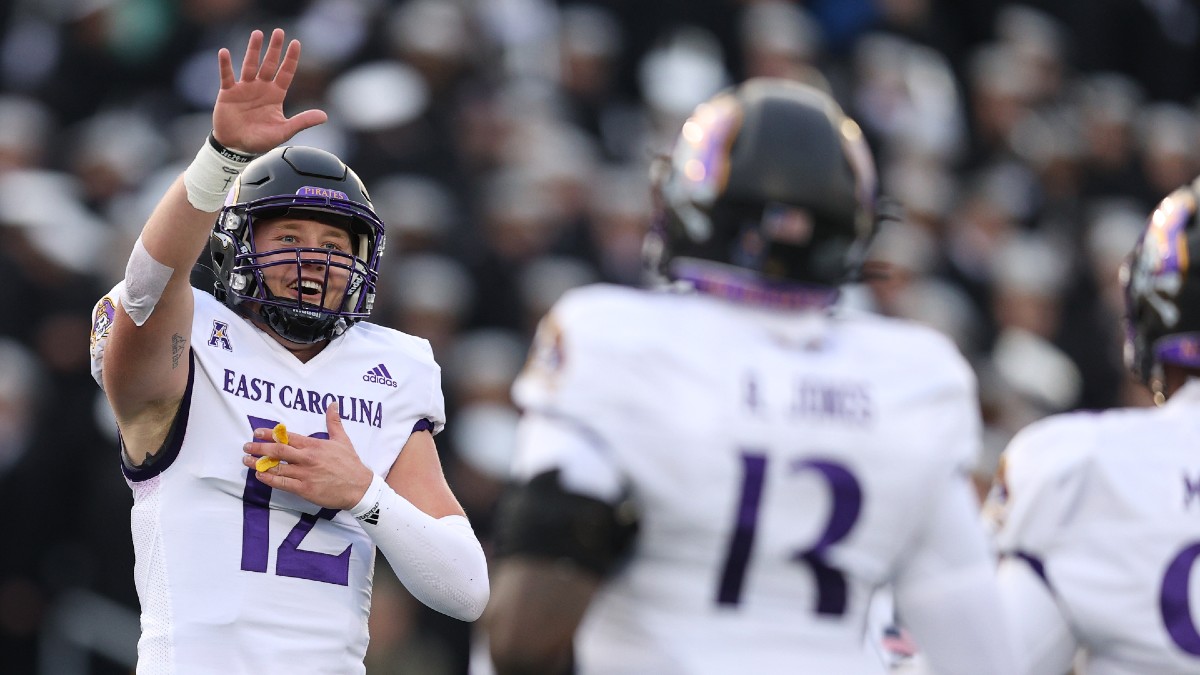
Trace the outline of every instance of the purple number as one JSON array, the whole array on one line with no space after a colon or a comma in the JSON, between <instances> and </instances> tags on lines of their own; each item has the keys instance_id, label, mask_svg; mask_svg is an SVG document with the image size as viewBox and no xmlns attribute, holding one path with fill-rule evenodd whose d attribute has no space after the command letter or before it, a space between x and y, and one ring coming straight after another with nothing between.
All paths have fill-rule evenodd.
<instances>
[{"instance_id":1,"label":"purple number","mask_svg":"<svg viewBox=\"0 0 1200 675\"><path fill-rule=\"evenodd\" d=\"M767 460L762 454L743 453L741 457L743 466L743 481L736 526L724 565L718 592L718 605L736 605L739 601L749 557L756 531L759 507Z\"/></svg>"},{"instance_id":2,"label":"purple number","mask_svg":"<svg viewBox=\"0 0 1200 675\"><path fill-rule=\"evenodd\" d=\"M1200 636L1191 615L1189 596L1189 577L1196 560L1200 555L1200 543L1195 543L1186 547L1170 562L1164 575L1160 591L1160 607L1165 627L1173 642L1184 651L1195 656L1200 656Z\"/></svg>"},{"instance_id":3,"label":"purple number","mask_svg":"<svg viewBox=\"0 0 1200 675\"><path fill-rule=\"evenodd\" d=\"M812 546L793 555L792 559L810 566L817 583L817 613L838 616L846 611L847 587L844 574L824 561L829 548L848 535L860 514L862 499L861 488L853 475L843 465L821 460L801 460L791 464L791 474L812 470L818 472L829 486L832 502L831 514L821 536ZM720 605L735 605L739 602L755 534L767 467L767 457L759 453L747 452L742 454L743 480L736 525L722 571L717 600Z\"/></svg>"},{"instance_id":4,"label":"purple number","mask_svg":"<svg viewBox=\"0 0 1200 675\"><path fill-rule=\"evenodd\" d=\"M323 508L315 514L304 514L277 549L276 575L319 581L339 585L347 586L351 544L338 555L303 550L298 547L319 519L332 519L339 510ZM272 488L258 480L255 472L247 469L246 485L243 494L243 530L241 570L266 573L268 560L270 505ZM252 429L273 428L277 422L248 415ZM326 432L311 434L312 438L329 438Z\"/></svg>"},{"instance_id":5,"label":"purple number","mask_svg":"<svg viewBox=\"0 0 1200 675\"><path fill-rule=\"evenodd\" d=\"M823 534L812 547L793 556L794 560L807 562L816 577L818 586L817 613L838 616L846 611L846 583L844 574L826 563L824 559L825 552L833 545L848 535L860 514L862 499L861 490L856 479L845 467L832 462L817 460L807 460L794 463L792 469L795 474L811 468L821 474L828 484L832 498L832 507L830 517Z\"/></svg>"}]
</instances>

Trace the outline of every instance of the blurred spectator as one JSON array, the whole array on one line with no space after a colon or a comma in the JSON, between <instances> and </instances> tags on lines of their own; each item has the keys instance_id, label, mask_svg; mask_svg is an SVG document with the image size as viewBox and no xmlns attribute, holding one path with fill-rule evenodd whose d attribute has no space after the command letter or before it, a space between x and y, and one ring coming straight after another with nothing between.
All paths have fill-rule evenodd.
<instances>
[{"instance_id":1,"label":"blurred spectator","mask_svg":"<svg viewBox=\"0 0 1200 675\"><path fill-rule=\"evenodd\" d=\"M647 169L639 167L611 167L594 175L588 206L588 240L589 256L603 281L635 286L643 283L645 273L642 255L642 242L649 227L652 215L651 193L648 186Z\"/></svg>"},{"instance_id":2,"label":"blurred spectator","mask_svg":"<svg viewBox=\"0 0 1200 675\"><path fill-rule=\"evenodd\" d=\"M1141 169L1147 183L1147 189L1155 195L1167 194L1175 188L1192 180L1200 169L1200 155L1197 150L1197 141L1200 137L1200 124L1192 110L1180 104L1159 102L1148 105L1141 110L1135 123L1137 128L1142 160ZM1149 195L1138 195L1148 202L1154 201Z\"/></svg>"},{"instance_id":3,"label":"blurred spectator","mask_svg":"<svg viewBox=\"0 0 1200 675\"><path fill-rule=\"evenodd\" d=\"M958 89L948 62L937 52L890 35L875 32L860 40L855 51L854 111L868 136L888 140L882 149L881 164L911 156L943 162L960 160L965 150L966 123Z\"/></svg>"},{"instance_id":4,"label":"blurred spectator","mask_svg":"<svg viewBox=\"0 0 1200 675\"><path fill-rule=\"evenodd\" d=\"M1189 2L1145 2L1130 0L1096 3L1075 3L1071 24L1076 32L1074 43L1079 67L1089 71L1113 71L1128 75L1144 87L1150 99L1188 102L1200 92L1200 8Z\"/></svg>"},{"instance_id":5,"label":"blurred spectator","mask_svg":"<svg viewBox=\"0 0 1200 675\"><path fill-rule=\"evenodd\" d=\"M992 311L1001 330L1017 329L1046 340L1053 340L1059 329L1061 303L1070 270L1071 259L1063 249L1047 238L1038 235L1027 234L1009 238L992 256L993 304Z\"/></svg>"},{"instance_id":6,"label":"blurred spectator","mask_svg":"<svg viewBox=\"0 0 1200 675\"><path fill-rule=\"evenodd\" d=\"M29 446L34 430L33 425L39 406L43 401L43 375L40 364L35 355L11 338L0 338L0 477L8 474L11 468L22 458Z\"/></svg>"},{"instance_id":7,"label":"blurred spectator","mask_svg":"<svg viewBox=\"0 0 1200 675\"><path fill-rule=\"evenodd\" d=\"M455 409L475 404L511 405L510 387L525 361L528 338L518 333L501 329L489 328L465 332L454 342L447 356L444 377L447 400L452 398Z\"/></svg>"},{"instance_id":8,"label":"blurred spectator","mask_svg":"<svg viewBox=\"0 0 1200 675\"><path fill-rule=\"evenodd\" d=\"M866 282L870 289L874 310L884 315L907 318L936 328L953 340L963 354L969 358L977 357L982 347L980 316L962 290L936 276L939 262L936 240L931 233L907 221L891 221L884 225L873 243L866 263Z\"/></svg>"},{"instance_id":9,"label":"blurred spectator","mask_svg":"<svg viewBox=\"0 0 1200 675\"><path fill-rule=\"evenodd\" d=\"M739 47L743 53L745 78L760 76L787 78L818 85L826 79L818 68L823 45L820 27L802 6L780 0L768 0L749 4L740 20Z\"/></svg>"},{"instance_id":10,"label":"blurred spectator","mask_svg":"<svg viewBox=\"0 0 1200 675\"><path fill-rule=\"evenodd\" d=\"M1029 63L1021 58L1013 46L998 41L979 46L970 58L968 74L969 118L972 130L972 163L977 164L1007 158L1009 141L1013 128L1028 113L1038 94L1034 74Z\"/></svg>"},{"instance_id":11,"label":"blurred spectator","mask_svg":"<svg viewBox=\"0 0 1200 675\"><path fill-rule=\"evenodd\" d=\"M462 235L458 230L459 215L450 192L436 180L416 174L390 174L374 180L372 196L376 211L388 227L388 251L382 265L414 253L447 253L451 247L458 245Z\"/></svg>"},{"instance_id":12,"label":"blurred spectator","mask_svg":"<svg viewBox=\"0 0 1200 675\"><path fill-rule=\"evenodd\" d=\"M530 169L506 168L490 178L483 195L481 238L472 252L469 263L475 287L475 312L470 325L480 327L501 327L521 331L526 328L518 281L521 270L532 261L551 252L564 233L558 206L553 195L547 193Z\"/></svg>"},{"instance_id":13,"label":"blurred spectator","mask_svg":"<svg viewBox=\"0 0 1200 675\"><path fill-rule=\"evenodd\" d=\"M134 112L112 110L99 113L89 118L74 129L70 164L71 170L81 183L84 203L99 207L140 185L147 176L166 161L169 151L169 144L152 121L144 115Z\"/></svg>"},{"instance_id":14,"label":"blurred spectator","mask_svg":"<svg viewBox=\"0 0 1200 675\"><path fill-rule=\"evenodd\" d=\"M1152 404L1151 392L1124 367L1122 347L1125 336L1125 298L1119 282L1119 268L1128 257L1144 226L1147 210L1131 199L1115 199L1101 202L1092 206L1084 250L1086 254L1092 287L1096 289L1098 318L1090 338L1094 346L1091 362L1084 371L1085 376L1106 394L1106 398L1086 403L1092 407L1099 408L1118 406L1143 406ZM1107 342L1100 336L1108 335Z\"/></svg>"},{"instance_id":15,"label":"blurred spectator","mask_svg":"<svg viewBox=\"0 0 1200 675\"><path fill-rule=\"evenodd\" d=\"M608 159L626 161L640 158L643 154L648 121L638 101L631 100L620 87L624 37L622 27L606 7L590 4L572 4L563 8L560 15L560 38L561 68L559 82L570 110L570 120L596 138L603 153Z\"/></svg>"},{"instance_id":16,"label":"blurred spectator","mask_svg":"<svg viewBox=\"0 0 1200 675\"><path fill-rule=\"evenodd\" d=\"M45 161L48 148L48 141L54 126L53 114L50 108L35 98L11 94L0 95L0 173L15 169L32 169L40 165Z\"/></svg>"},{"instance_id":17,"label":"blurred spectator","mask_svg":"<svg viewBox=\"0 0 1200 675\"><path fill-rule=\"evenodd\" d=\"M397 171L424 171L443 176L452 175L442 143L438 142L426 117L430 93L424 77L414 68L398 61L380 60L356 66L342 73L331 81L328 91L332 116L340 120L352 134L360 171L367 176Z\"/></svg>"},{"instance_id":18,"label":"blurred spectator","mask_svg":"<svg viewBox=\"0 0 1200 675\"><path fill-rule=\"evenodd\" d=\"M1078 86L1078 96L1080 105L1082 134L1085 145L1085 177L1084 194L1091 196L1105 196L1117 194L1140 196L1149 192L1137 167L1138 145L1134 124L1144 96L1136 81L1117 73L1098 73L1080 79Z\"/></svg>"},{"instance_id":19,"label":"blurred spectator","mask_svg":"<svg viewBox=\"0 0 1200 675\"><path fill-rule=\"evenodd\" d=\"M1061 96L1065 80L1068 76L1065 58L1067 48L1062 27L1054 17L1043 11L1024 4L1010 4L999 9L995 21L997 38L1011 46L1017 59L1021 62L1023 71L1028 75L1032 104L1039 105L1052 103Z\"/></svg>"},{"instance_id":20,"label":"blurred spectator","mask_svg":"<svg viewBox=\"0 0 1200 675\"><path fill-rule=\"evenodd\" d=\"M428 340L439 363L444 363L452 344L462 330L474 304L474 292L469 274L463 265L455 260L438 254L414 252L391 262L386 269L384 285L390 292L377 311L387 324L412 335L419 335Z\"/></svg>"},{"instance_id":21,"label":"blurred spectator","mask_svg":"<svg viewBox=\"0 0 1200 675\"><path fill-rule=\"evenodd\" d=\"M386 36L389 52L415 68L429 86L435 110L442 116L450 112L449 107L454 104L453 95L473 65L480 43L471 23L467 4L458 0L405 0L396 7L386 19Z\"/></svg>"},{"instance_id":22,"label":"blurred spectator","mask_svg":"<svg viewBox=\"0 0 1200 675\"><path fill-rule=\"evenodd\" d=\"M536 323L544 316L561 295L570 289L598 281L598 275L591 265L579 259L563 256L545 256L533 262L522 270L518 280L519 295L525 317L523 334L532 335L536 328Z\"/></svg>"},{"instance_id":23,"label":"blurred spectator","mask_svg":"<svg viewBox=\"0 0 1200 675\"><path fill-rule=\"evenodd\" d=\"M651 141L655 147L665 147L673 139L674 133L695 106L729 84L731 79L725 68L722 47L716 38L709 32L697 27L683 27L670 32L660 42L640 63L639 70L640 91L651 115L654 137Z\"/></svg>"}]
</instances>

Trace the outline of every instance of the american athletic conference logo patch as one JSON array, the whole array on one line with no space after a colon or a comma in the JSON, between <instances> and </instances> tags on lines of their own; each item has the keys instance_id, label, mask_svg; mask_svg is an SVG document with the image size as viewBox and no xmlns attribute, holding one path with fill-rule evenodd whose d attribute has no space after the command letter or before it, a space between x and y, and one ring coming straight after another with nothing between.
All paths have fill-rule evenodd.
<instances>
[{"instance_id":1,"label":"american athletic conference logo patch","mask_svg":"<svg viewBox=\"0 0 1200 675\"><path fill-rule=\"evenodd\" d=\"M207 343L210 346L218 346L227 351L233 352L229 332L229 325L225 322L213 320L213 328Z\"/></svg>"},{"instance_id":2,"label":"american athletic conference logo patch","mask_svg":"<svg viewBox=\"0 0 1200 675\"><path fill-rule=\"evenodd\" d=\"M372 368L363 375L362 379L367 382L378 383L394 388L398 388L398 383L393 379L385 364L381 363Z\"/></svg>"}]
</instances>

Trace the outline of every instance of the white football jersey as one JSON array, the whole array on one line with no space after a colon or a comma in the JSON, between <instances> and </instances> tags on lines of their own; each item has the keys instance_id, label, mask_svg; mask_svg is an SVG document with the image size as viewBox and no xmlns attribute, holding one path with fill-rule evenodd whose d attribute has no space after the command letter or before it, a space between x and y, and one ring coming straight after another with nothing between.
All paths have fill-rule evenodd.
<instances>
[{"instance_id":1,"label":"white football jersey","mask_svg":"<svg viewBox=\"0 0 1200 675\"><path fill-rule=\"evenodd\" d=\"M925 327L866 314L768 311L697 294L651 292L600 285L569 291L540 325L528 365L513 390L524 413L513 472L522 480L555 468L567 489L615 503L628 498L640 515L640 528L630 558L601 587L576 635L576 656L581 673L883 673L880 657L863 646L869 600L876 589L892 580L925 543L927 520L943 494L967 495L965 473L978 452L980 427L973 372L946 338ZM975 509L964 497L956 537L991 580L986 545Z\"/></svg>"},{"instance_id":2,"label":"white football jersey","mask_svg":"<svg viewBox=\"0 0 1200 675\"><path fill-rule=\"evenodd\" d=\"M257 674L274 672L361 673L368 640L367 625L375 551L373 542L348 512L323 509L299 497L269 488L242 464L243 444L251 440L253 429L285 424L289 432L311 436L326 433L325 407L337 401L345 429L364 464L384 477L414 429L440 431L445 417L439 370L427 341L369 323L357 323L306 364L298 360L272 338L207 293L196 290L192 338L190 375L180 414L160 455L145 468L122 467L135 496L131 519L136 558L135 580L142 610L138 673ZM102 299L94 313L93 356L100 356L118 296Z\"/></svg>"},{"instance_id":3,"label":"white football jersey","mask_svg":"<svg viewBox=\"0 0 1200 675\"><path fill-rule=\"evenodd\" d=\"M1048 603L1016 585L1001 587L1009 595L1010 614L1037 673L1059 668L1073 656L1076 647L1083 648L1081 673L1091 675L1200 673L1200 585L1195 564L1200 554L1200 382L1192 380L1161 407L1073 413L1048 418L1021 430L1006 450L998 548L1015 564L1018 559L1043 578L1036 587L1052 597ZM1054 640L1056 622L1065 625Z\"/></svg>"}]
</instances>

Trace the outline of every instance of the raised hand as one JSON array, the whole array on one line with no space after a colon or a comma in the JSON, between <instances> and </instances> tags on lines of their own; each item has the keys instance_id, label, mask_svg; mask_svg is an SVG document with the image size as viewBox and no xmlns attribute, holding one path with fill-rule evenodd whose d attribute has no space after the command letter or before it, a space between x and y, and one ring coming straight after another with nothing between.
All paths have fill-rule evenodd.
<instances>
[{"instance_id":1,"label":"raised hand","mask_svg":"<svg viewBox=\"0 0 1200 675\"><path fill-rule=\"evenodd\" d=\"M289 432L288 444L271 442L273 432L270 428L255 430L255 438L261 442L245 443L243 465L254 468L257 456L266 455L280 459L284 462L256 475L259 480L271 487L295 494L319 506L344 510L355 506L365 493L373 478L371 470L362 463L343 427L336 402L327 407L326 418L329 439L320 439Z\"/></svg>"},{"instance_id":2,"label":"raised hand","mask_svg":"<svg viewBox=\"0 0 1200 675\"><path fill-rule=\"evenodd\" d=\"M284 30L276 28L272 33L264 55L262 51L264 36L258 29L251 33L239 76L235 78L231 55L228 49L222 48L218 53L220 87L213 113L213 129L216 140L227 147L252 153L266 152L285 142L301 130L323 123L327 118L326 112L315 109L307 110L289 118L284 115L283 102L297 70L301 49L299 41L292 39L284 51Z\"/></svg>"}]
</instances>

